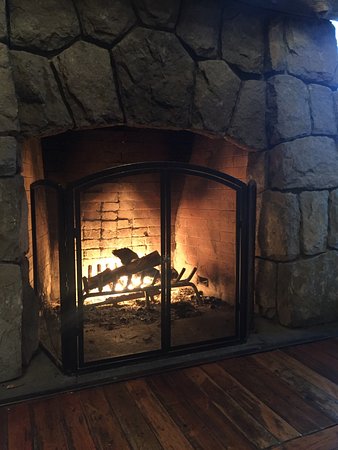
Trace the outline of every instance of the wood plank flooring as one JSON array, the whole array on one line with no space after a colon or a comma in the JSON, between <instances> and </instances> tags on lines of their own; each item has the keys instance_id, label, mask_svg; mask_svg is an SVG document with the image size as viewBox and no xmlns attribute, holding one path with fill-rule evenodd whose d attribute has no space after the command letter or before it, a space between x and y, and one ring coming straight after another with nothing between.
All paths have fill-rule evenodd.
<instances>
[{"instance_id":1,"label":"wood plank flooring","mask_svg":"<svg viewBox=\"0 0 338 450\"><path fill-rule=\"evenodd\" d=\"M227 449L240 450L268 449L279 450L338 450L338 338L249 356L234 358L190 368L55 396L0 408L0 450L154 450L161 449L184 450L188 449L215 450Z\"/></svg>"}]
</instances>

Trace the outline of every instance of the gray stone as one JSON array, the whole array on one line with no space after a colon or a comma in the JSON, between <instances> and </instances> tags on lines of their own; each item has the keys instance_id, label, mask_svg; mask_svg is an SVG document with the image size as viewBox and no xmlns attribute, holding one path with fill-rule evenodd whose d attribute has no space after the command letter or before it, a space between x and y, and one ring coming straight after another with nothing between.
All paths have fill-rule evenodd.
<instances>
[{"instance_id":1,"label":"gray stone","mask_svg":"<svg viewBox=\"0 0 338 450\"><path fill-rule=\"evenodd\" d=\"M214 131L224 131L228 128L239 90L241 82L224 61L206 61L199 63L199 70L196 76L196 83L194 101L193 127Z\"/></svg>"},{"instance_id":2,"label":"gray stone","mask_svg":"<svg viewBox=\"0 0 338 450\"><path fill-rule=\"evenodd\" d=\"M20 267L12 264L0 264L0 289L1 293L0 310L0 383L15 378L21 375L21 327L22 305L22 284Z\"/></svg>"},{"instance_id":3,"label":"gray stone","mask_svg":"<svg viewBox=\"0 0 338 450\"><path fill-rule=\"evenodd\" d=\"M46 58L21 51L12 51L11 56L15 84L19 105L19 118L21 130L28 134L38 134L47 133L54 134L71 128L73 124L66 107L62 99L59 89L49 62Z\"/></svg>"},{"instance_id":4,"label":"gray stone","mask_svg":"<svg viewBox=\"0 0 338 450\"><path fill-rule=\"evenodd\" d=\"M330 88L320 85L310 84L309 87L310 100L312 123L312 134L316 134L333 135L337 134L337 129L335 113L335 109L332 92Z\"/></svg>"},{"instance_id":5,"label":"gray stone","mask_svg":"<svg viewBox=\"0 0 338 450\"><path fill-rule=\"evenodd\" d=\"M29 265L28 260L24 258L21 265L22 277L22 295L23 299L22 322L22 359L23 365L27 366L38 348L39 342L39 314L40 304L38 299L29 283Z\"/></svg>"},{"instance_id":6,"label":"gray stone","mask_svg":"<svg viewBox=\"0 0 338 450\"><path fill-rule=\"evenodd\" d=\"M232 2L225 4L225 9L223 17L222 39L222 57L227 62L235 65L241 70L245 72L256 73L262 73L264 69L265 40L264 37L265 17L261 10L259 11L249 7L242 7L238 6L238 10L236 12Z\"/></svg>"},{"instance_id":7,"label":"gray stone","mask_svg":"<svg viewBox=\"0 0 338 450\"><path fill-rule=\"evenodd\" d=\"M123 115L121 111L117 95L110 59L109 52L92 44L81 42L77 42L71 47L56 57L54 60L64 91L66 99L72 112L77 127L92 125L100 126L102 125L123 123Z\"/></svg>"},{"instance_id":8,"label":"gray stone","mask_svg":"<svg viewBox=\"0 0 338 450\"><path fill-rule=\"evenodd\" d=\"M262 199L261 214L259 223L258 238L260 246L261 256L278 261L285 261L295 259L300 253L299 235L300 225L300 214L298 198L296 194L267 191L262 194Z\"/></svg>"},{"instance_id":9,"label":"gray stone","mask_svg":"<svg viewBox=\"0 0 338 450\"><path fill-rule=\"evenodd\" d=\"M162 28L171 29L175 28L179 12L181 0L134 0L134 4L143 23L148 26L153 27L158 27Z\"/></svg>"},{"instance_id":10,"label":"gray stone","mask_svg":"<svg viewBox=\"0 0 338 450\"><path fill-rule=\"evenodd\" d=\"M130 0L115 0L111 2L107 2L107 0L76 0L76 6L79 13L83 34L106 44L111 45L128 31L136 22L136 17L133 9Z\"/></svg>"},{"instance_id":11,"label":"gray stone","mask_svg":"<svg viewBox=\"0 0 338 450\"><path fill-rule=\"evenodd\" d=\"M114 48L113 55L121 88L121 96L128 124L143 124L168 127L185 128L189 126L194 78L194 63L175 35L167 32L138 28L130 33L125 39Z\"/></svg>"},{"instance_id":12,"label":"gray stone","mask_svg":"<svg viewBox=\"0 0 338 450\"><path fill-rule=\"evenodd\" d=\"M335 120L336 125L337 125L338 115L338 91L336 91L332 93L333 97L334 108L335 114L336 119Z\"/></svg>"},{"instance_id":13,"label":"gray stone","mask_svg":"<svg viewBox=\"0 0 338 450\"><path fill-rule=\"evenodd\" d=\"M221 0L183 0L180 18L176 31L178 35L193 51L197 56L212 58L216 57L218 53L218 44L220 28Z\"/></svg>"},{"instance_id":14,"label":"gray stone","mask_svg":"<svg viewBox=\"0 0 338 450\"><path fill-rule=\"evenodd\" d=\"M249 152L248 155L247 176L247 180L252 180L256 182L257 188L257 192L260 193L267 189L267 179L266 175L267 171L267 152Z\"/></svg>"},{"instance_id":15,"label":"gray stone","mask_svg":"<svg viewBox=\"0 0 338 450\"><path fill-rule=\"evenodd\" d=\"M262 80L249 80L242 83L242 85L237 103L229 131L229 134L237 139L241 143L251 148L258 149L265 149L267 145L266 130L266 122L265 118L266 108L266 83Z\"/></svg>"},{"instance_id":16,"label":"gray stone","mask_svg":"<svg viewBox=\"0 0 338 450\"><path fill-rule=\"evenodd\" d=\"M255 296L255 301L259 308L259 311L261 315L269 319L273 319L276 315L276 305L277 283L277 264L273 262L260 259L256 259L256 273Z\"/></svg>"},{"instance_id":17,"label":"gray stone","mask_svg":"<svg viewBox=\"0 0 338 450\"><path fill-rule=\"evenodd\" d=\"M338 186L338 153L335 141L327 137L318 137L312 136L281 144L270 151L270 187L280 189L291 189L295 188L312 189L326 189Z\"/></svg>"},{"instance_id":18,"label":"gray stone","mask_svg":"<svg viewBox=\"0 0 338 450\"><path fill-rule=\"evenodd\" d=\"M317 254L325 251L327 246L328 226L328 200L329 196L328 191L321 191L319 192L301 192L300 197L301 223L301 231L300 235L301 239L301 247L304 254L309 255Z\"/></svg>"},{"instance_id":19,"label":"gray stone","mask_svg":"<svg viewBox=\"0 0 338 450\"><path fill-rule=\"evenodd\" d=\"M6 45L0 43L0 87L1 85L0 94L0 132L11 132L16 131L18 127L18 123L17 119L18 111L17 101L14 86L12 71L9 60L8 49Z\"/></svg>"},{"instance_id":20,"label":"gray stone","mask_svg":"<svg viewBox=\"0 0 338 450\"><path fill-rule=\"evenodd\" d=\"M11 44L17 47L36 50L50 51L60 49L68 45L80 34L80 30L78 21L74 6L71 0L47 0L41 1L21 0L10 0L10 32Z\"/></svg>"},{"instance_id":21,"label":"gray stone","mask_svg":"<svg viewBox=\"0 0 338 450\"><path fill-rule=\"evenodd\" d=\"M300 80L294 77L286 75L277 75L268 80L267 99L267 109L268 127L270 138L270 143L274 145L282 141L311 134L311 121L308 90L305 84Z\"/></svg>"},{"instance_id":22,"label":"gray stone","mask_svg":"<svg viewBox=\"0 0 338 450\"><path fill-rule=\"evenodd\" d=\"M6 9L5 0L0 0L0 40L4 40L7 36L7 32L6 15Z\"/></svg>"},{"instance_id":23,"label":"gray stone","mask_svg":"<svg viewBox=\"0 0 338 450\"><path fill-rule=\"evenodd\" d=\"M287 48L284 41L284 18L279 18L271 20L269 24L269 33L268 37L269 41L268 67L269 70L277 72L281 72L286 70L286 56Z\"/></svg>"},{"instance_id":24,"label":"gray stone","mask_svg":"<svg viewBox=\"0 0 338 450\"><path fill-rule=\"evenodd\" d=\"M337 189L330 192L329 201L329 226L328 245L333 248L338 249L338 189Z\"/></svg>"},{"instance_id":25,"label":"gray stone","mask_svg":"<svg viewBox=\"0 0 338 450\"><path fill-rule=\"evenodd\" d=\"M13 262L20 260L28 248L27 223L27 203L22 176L18 176L11 178L4 178L0 179L0 261Z\"/></svg>"},{"instance_id":26,"label":"gray stone","mask_svg":"<svg viewBox=\"0 0 338 450\"><path fill-rule=\"evenodd\" d=\"M278 314L281 324L290 327L297 327L321 323L334 321L338 320L338 271L333 269L338 266L338 254L334 250L315 257L284 264L278 264L277 296Z\"/></svg>"},{"instance_id":27,"label":"gray stone","mask_svg":"<svg viewBox=\"0 0 338 450\"><path fill-rule=\"evenodd\" d=\"M319 82L332 83L334 78L335 71L337 64L337 46L335 38L335 31L333 26L329 21L321 20L307 20L295 18L289 18L286 25L286 31L285 35L288 48L287 63L289 72L306 80L314 82Z\"/></svg>"},{"instance_id":28,"label":"gray stone","mask_svg":"<svg viewBox=\"0 0 338 450\"><path fill-rule=\"evenodd\" d=\"M18 150L18 145L16 139L12 137L0 137L0 176L11 176L15 174L17 170Z\"/></svg>"}]
</instances>

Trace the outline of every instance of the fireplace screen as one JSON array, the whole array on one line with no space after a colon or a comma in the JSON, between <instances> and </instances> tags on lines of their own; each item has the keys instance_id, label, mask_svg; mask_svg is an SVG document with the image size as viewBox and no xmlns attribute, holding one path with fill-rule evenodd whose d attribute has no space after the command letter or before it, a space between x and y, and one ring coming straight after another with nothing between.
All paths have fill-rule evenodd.
<instances>
[{"instance_id":1,"label":"fireplace screen","mask_svg":"<svg viewBox=\"0 0 338 450\"><path fill-rule=\"evenodd\" d=\"M45 180L32 184L32 204L35 282L35 288L41 302L41 338L43 344L56 360L60 361L64 369L72 371L104 364L121 364L128 360L161 357L221 346L245 339L248 327L252 278L255 188L253 183L248 185L227 175L208 169L181 163L141 163L113 168L82 179L64 188Z\"/></svg>"}]
</instances>

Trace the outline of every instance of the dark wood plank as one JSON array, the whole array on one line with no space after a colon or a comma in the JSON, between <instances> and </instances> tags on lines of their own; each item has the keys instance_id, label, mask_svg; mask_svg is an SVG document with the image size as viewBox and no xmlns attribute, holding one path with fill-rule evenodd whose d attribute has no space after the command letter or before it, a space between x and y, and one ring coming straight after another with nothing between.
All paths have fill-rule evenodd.
<instances>
[{"instance_id":1,"label":"dark wood plank","mask_svg":"<svg viewBox=\"0 0 338 450\"><path fill-rule=\"evenodd\" d=\"M304 437L298 438L289 442L285 443L280 446L274 448L274 450L338 450L338 426L335 426Z\"/></svg>"},{"instance_id":2,"label":"dark wood plank","mask_svg":"<svg viewBox=\"0 0 338 450\"><path fill-rule=\"evenodd\" d=\"M254 360L272 372L276 376L285 382L306 400L319 409L328 416L336 423L338 422L338 404L337 399L333 397L322 389L308 381L308 380L287 366L286 366L284 361L279 359L277 352L268 352L266 353L258 354L253 356Z\"/></svg>"},{"instance_id":3,"label":"dark wood plank","mask_svg":"<svg viewBox=\"0 0 338 450\"><path fill-rule=\"evenodd\" d=\"M147 383L162 403L172 418L180 427L184 431L187 438L188 438L194 449L201 450L207 449L218 450L223 450L224 448L223 444L214 436L212 432L191 406L183 397L179 395L178 390L174 389L159 376L154 376L147 378Z\"/></svg>"},{"instance_id":4,"label":"dark wood plank","mask_svg":"<svg viewBox=\"0 0 338 450\"><path fill-rule=\"evenodd\" d=\"M333 340L334 339L328 339L330 340L326 340L315 342L309 344L309 348L312 352L313 349L316 352L323 353L331 356L330 361L337 360L338 363L338 343Z\"/></svg>"},{"instance_id":5,"label":"dark wood plank","mask_svg":"<svg viewBox=\"0 0 338 450\"><path fill-rule=\"evenodd\" d=\"M238 404L250 414L275 437L281 442L300 436L300 433L296 430L257 397L252 394L228 373L218 364L203 365L202 368L212 379L218 386L234 399L235 399Z\"/></svg>"},{"instance_id":6,"label":"dark wood plank","mask_svg":"<svg viewBox=\"0 0 338 450\"><path fill-rule=\"evenodd\" d=\"M32 427L28 403L12 406L8 410L8 450L15 450L19 449L26 450L32 450L34 447Z\"/></svg>"},{"instance_id":7,"label":"dark wood plank","mask_svg":"<svg viewBox=\"0 0 338 450\"><path fill-rule=\"evenodd\" d=\"M160 450L162 447L156 437L151 428L138 407L136 403L129 393L124 383L117 383L103 387L105 395L121 426L132 449L137 450Z\"/></svg>"},{"instance_id":8,"label":"dark wood plank","mask_svg":"<svg viewBox=\"0 0 338 450\"><path fill-rule=\"evenodd\" d=\"M332 425L333 421L304 400L282 380L277 380L270 372L259 365L250 357L242 357L240 358L225 360L220 363L225 370L265 403L299 432L303 434L311 433Z\"/></svg>"},{"instance_id":9,"label":"dark wood plank","mask_svg":"<svg viewBox=\"0 0 338 450\"><path fill-rule=\"evenodd\" d=\"M8 421L7 417L8 417L7 413L7 409L5 407L1 407L3 408L0 408L0 449L2 449L7 450L8 446Z\"/></svg>"},{"instance_id":10,"label":"dark wood plank","mask_svg":"<svg viewBox=\"0 0 338 450\"><path fill-rule=\"evenodd\" d=\"M287 354L293 357L301 362L308 367L337 384L338 384L338 360L327 354L319 353L317 349L308 350L304 344L300 346L290 347L282 350Z\"/></svg>"},{"instance_id":11,"label":"dark wood plank","mask_svg":"<svg viewBox=\"0 0 338 450\"><path fill-rule=\"evenodd\" d=\"M309 382L318 387L323 389L330 395L336 399L338 399L338 386L334 383L307 366L298 360L281 350L275 352L275 356L289 368L293 370L296 373L301 376Z\"/></svg>"},{"instance_id":12,"label":"dark wood plank","mask_svg":"<svg viewBox=\"0 0 338 450\"><path fill-rule=\"evenodd\" d=\"M170 385L172 389L176 389L181 397L190 405L204 422L208 428L217 438L221 442L223 442L224 448L235 450L253 450L255 447L224 415L210 400L204 392L181 371L163 374L163 380Z\"/></svg>"},{"instance_id":13,"label":"dark wood plank","mask_svg":"<svg viewBox=\"0 0 338 450\"><path fill-rule=\"evenodd\" d=\"M33 448L44 449L42 450L60 448L68 449L67 439L61 422L63 417L58 398L53 398L29 403L29 407L31 412L31 422L32 430L31 430L33 441Z\"/></svg>"},{"instance_id":14,"label":"dark wood plank","mask_svg":"<svg viewBox=\"0 0 338 450\"><path fill-rule=\"evenodd\" d=\"M233 424L237 428L258 448L267 448L280 442L260 424L237 403L235 399L230 396L217 385L212 380L201 368L196 367L185 370L184 372L194 383L198 385L203 392L207 395L210 400L222 414L228 418Z\"/></svg>"},{"instance_id":15,"label":"dark wood plank","mask_svg":"<svg viewBox=\"0 0 338 450\"><path fill-rule=\"evenodd\" d=\"M54 408L58 411L60 423L67 438L67 444L70 449L91 450L95 450L95 445L91 436L80 400L79 393L68 393L51 400L51 408ZM60 448L64 448L61 445Z\"/></svg>"},{"instance_id":16,"label":"dark wood plank","mask_svg":"<svg viewBox=\"0 0 338 450\"><path fill-rule=\"evenodd\" d=\"M78 393L92 438L95 444L95 448L101 450L113 450L117 449L122 450L131 450L129 444L122 430L119 422L111 408L103 392L102 388L96 388L82 391Z\"/></svg>"},{"instance_id":17,"label":"dark wood plank","mask_svg":"<svg viewBox=\"0 0 338 450\"><path fill-rule=\"evenodd\" d=\"M180 449L185 450L193 450L193 447L162 405L152 393L144 380L139 379L127 382L127 388L137 403L143 414L151 425L159 441L164 448L170 450Z\"/></svg>"}]
</instances>

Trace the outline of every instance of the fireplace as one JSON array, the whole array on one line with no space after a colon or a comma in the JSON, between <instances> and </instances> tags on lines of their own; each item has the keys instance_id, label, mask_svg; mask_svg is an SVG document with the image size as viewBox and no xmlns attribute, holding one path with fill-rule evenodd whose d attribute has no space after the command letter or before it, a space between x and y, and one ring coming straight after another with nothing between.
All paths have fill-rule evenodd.
<instances>
[{"instance_id":1,"label":"fireplace","mask_svg":"<svg viewBox=\"0 0 338 450\"><path fill-rule=\"evenodd\" d=\"M45 184L34 205L49 204L49 222L54 214L55 226L45 237L55 242L59 231L55 223L70 215L53 207L66 193L72 201L77 181L112 167L128 164L178 163L176 168L194 165L230 175L247 185L251 179L257 182L257 215L255 312L288 327L301 327L338 320L337 277L332 268L337 265L338 225L337 79L337 51L334 29L327 18L335 17L335 5L318 19L309 1L297 7L272 5L273 11L263 8L259 0L197 2L187 1L157 2L146 0L102 2L69 0L37 2L10 0L0 6L0 77L3 87L0 94L0 208L5 212L0 219L0 285L4 301L0 302L0 380L18 377L23 363L27 365L37 346L38 304L33 292L32 231L30 225L29 186L39 179L62 185L61 191ZM128 247L141 258L157 250L163 264L159 297L172 285L169 264L179 272L186 267L186 278L198 263L187 258L186 237L192 242L202 235L182 213L192 201L189 192L194 189L208 198L207 184L191 173L171 173L177 181L169 188L172 231L161 215L161 204L167 196L154 197L157 213L153 230L143 230L143 235L129 237L130 227L118 229L130 242L108 242L102 253ZM94 278L98 263L104 273L106 263L88 259L95 234L109 234L111 230L87 228L87 205L99 202L76 198L78 214L76 226L83 234L80 253L75 252L76 257L88 262ZM198 268L192 282L205 297L223 298L222 284L213 281L212 259ZM101 133L113 136L114 146L104 144L100 136L91 155L81 160L83 144ZM128 148L129 138L120 138L130 132L141 135L139 150ZM112 191L112 209L100 210L100 220L114 221L116 210ZM155 146L147 151L144 139L147 133L157 134L161 149ZM60 259L57 247L51 246L44 256L57 265ZM144 242L153 240L155 246L140 252L130 238ZM162 247L163 230L170 241L170 263ZM66 143L65 133L69 143L54 150L45 140L61 139ZM76 283L88 276L88 268L81 265ZM220 227L216 232L208 230L206 241L212 246ZM245 173L236 171L235 160L245 160ZM156 192L167 169L160 169ZM58 284L57 273L53 271L54 280L50 287L51 292ZM233 163L216 165L217 156ZM198 310L193 286L188 286ZM150 236L157 226L159 235ZM47 264L41 272L51 270Z\"/></svg>"},{"instance_id":2,"label":"fireplace","mask_svg":"<svg viewBox=\"0 0 338 450\"><path fill-rule=\"evenodd\" d=\"M41 153L45 178L30 184L32 226L33 280L36 294L41 305L40 338L45 348L64 370L72 372L79 370L173 355L232 344L246 340L252 309L253 251L255 220L255 182L246 183L228 174L190 162L201 158L200 152L208 149L195 144L200 140L189 133L149 131L113 128L94 132L70 133L42 140ZM94 152L95 160L105 154L112 164L118 158L121 142L129 142L131 159L152 157L137 141L143 140L165 160L156 162L150 161L119 165L93 174L90 157L100 141L103 150ZM224 145L216 151L211 140L208 160L220 169L228 161L230 172L239 174L241 149ZM81 160L76 158L76 147L81 148ZM169 161L170 157L181 161Z\"/></svg>"}]
</instances>

